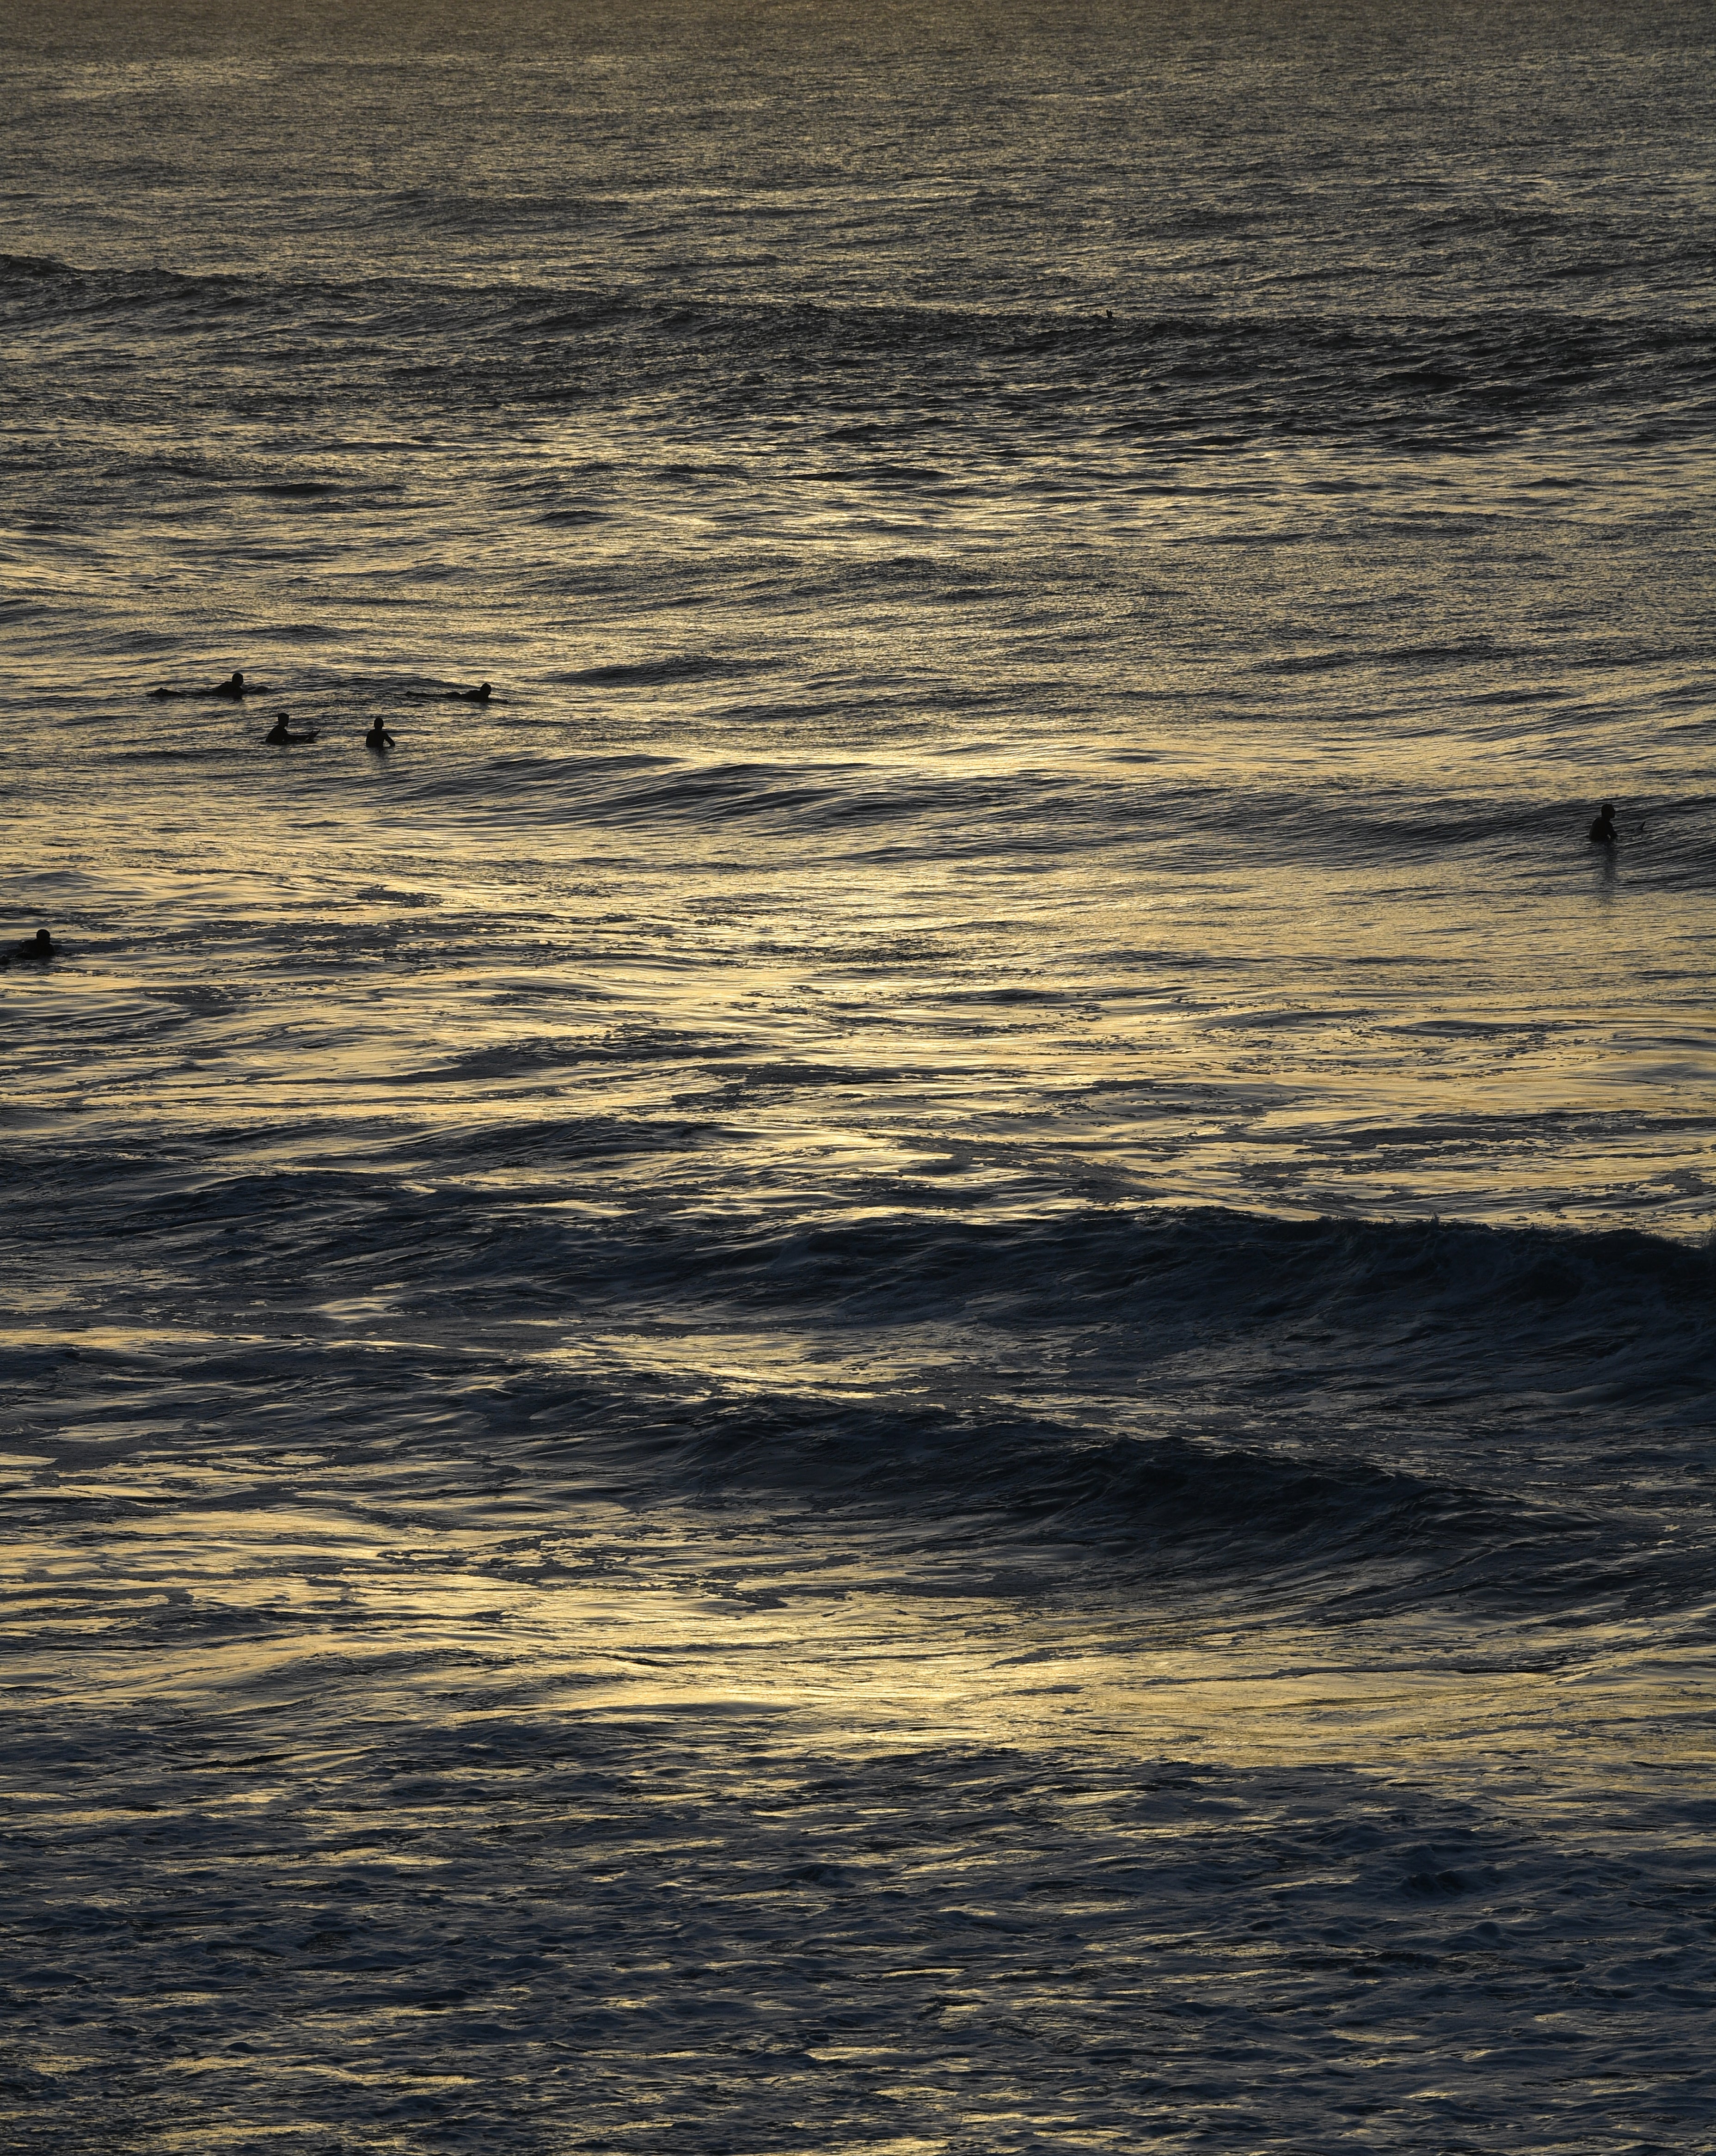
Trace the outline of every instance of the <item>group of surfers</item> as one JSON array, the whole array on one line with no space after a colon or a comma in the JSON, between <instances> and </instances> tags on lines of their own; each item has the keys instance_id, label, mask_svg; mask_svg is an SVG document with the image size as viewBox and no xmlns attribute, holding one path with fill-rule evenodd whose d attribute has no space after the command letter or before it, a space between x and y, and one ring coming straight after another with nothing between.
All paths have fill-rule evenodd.
<instances>
[{"instance_id":1,"label":"group of surfers","mask_svg":"<svg viewBox=\"0 0 1716 2156\"><path fill-rule=\"evenodd\" d=\"M150 692L157 699L178 697L223 698L238 701L260 690L247 682L242 670L235 670L226 681L209 687L186 690L162 686ZM265 744L277 746L304 744L319 738L315 728L294 732L289 726L289 714L281 711L265 738ZM417 700L451 700L486 704L492 696L491 685L486 681L475 689L405 692ZM1588 837L1591 844L1610 845L1617 843L1614 805L1605 801L1589 827ZM376 719L364 737L366 747L379 754L397 745L380 718Z\"/></svg>"},{"instance_id":2,"label":"group of surfers","mask_svg":"<svg viewBox=\"0 0 1716 2156\"><path fill-rule=\"evenodd\" d=\"M45 927L0 957L0 968L18 963L50 961L59 952ZM158 688L151 693L157 698L182 696L223 697L236 701L258 691L236 670L225 683L209 688L190 690ZM1618 839L1614 804L1605 801L1589 826L1588 837L1591 844L1615 846ZM280 711L264 740L270 745L301 744L318 739L316 729L292 732L287 712ZM475 690L406 692L421 700L428 698L488 703L493 690L486 681ZM378 717L364 737L365 747L379 753L395 747L394 737Z\"/></svg>"},{"instance_id":3,"label":"group of surfers","mask_svg":"<svg viewBox=\"0 0 1716 2156\"><path fill-rule=\"evenodd\" d=\"M276 715L274 724L264 738L265 744L279 746L311 742L318 739L318 731L313 728L295 732L290 727L288 713L282 711ZM394 737L386 730L385 721L377 717L363 737L366 747L373 752L383 752L396 746Z\"/></svg>"},{"instance_id":4,"label":"group of surfers","mask_svg":"<svg viewBox=\"0 0 1716 2156\"><path fill-rule=\"evenodd\" d=\"M211 686L188 689L160 686L150 692L157 699L182 698L224 699L236 701L261 692L257 685L247 682L242 671L235 670L225 681ZM267 745L292 745L312 742L319 737L316 728L294 732L289 725L289 713L280 711L264 740ZM491 685L486 681L475 689L405 692L416 700L449 700L487 705L493 693ZM379 754L396 747L394 738L378 717L364 737L366 747Z\"/></svg>"}]
</instances>

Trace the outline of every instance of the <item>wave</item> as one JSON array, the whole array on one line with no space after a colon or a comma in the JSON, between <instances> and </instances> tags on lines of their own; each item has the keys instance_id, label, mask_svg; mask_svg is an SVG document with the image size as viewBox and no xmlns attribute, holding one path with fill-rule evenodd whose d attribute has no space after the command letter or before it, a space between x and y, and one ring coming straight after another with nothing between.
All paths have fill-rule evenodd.
<instances>
[{"instance_id":1,"label":"wave","mask_svg":"<svg viewBox=\"0 0 1716 2156\"><path fill-rule=\"evenodd\" d=\"M1533 1481L1500 1445L1471 1471L1369 1456L1336 1433L1292 1450L1203 1432L1104 1434L1069 1424L928 1407L825 1404L783 1398L660 1406L647 1428L625 1435L626 1415L604 1409L614 1495L723 1506L766 1500L812 1512L822 1527L879 1533L894 1550L980 1561L989 1584L1040 1594L1064 1581L1081 1599L1103 1587L1177 1595L1213 1594L1230 1614L1249 1601L1328 1624L1455 1604L1584 1626L1642 1615L1659 1625L1676 1613L1698 1625L1716 1541L1708 1505L1682 1516L1683 1540L1665 1544L1657 1517L1569 1474ZM537 1456L552 1462L558 1440L537 1435ZM932 1565L913 1590L934 1593ZM948 1591L963 1591L962 1568L956 1566Z\"/></svg>"},{"instance_id":2,"label":"wave","mask_svg":"<svg viewBox=\"0 0 1716 2156\"><path fill-rule=\"evenodd\" d=\"M609 402L710 419L779 407L819 422L811 437L834 445L905 439L948 423L946 399L956 403L961 431L1011 440L1034 418L1110 444L1234 432L1234 439L1385 437L1398 444L1477 447L1533 424L1650 424L1658 435L1708 431L1716 388L1716 335L1697 320L1528 306L1455 310L1434 318L1184 311L1159 315L737 301L648 291L388 279L320 282L154 270L81 269L49 257L0 255L0 305L14 328L73 328L80 318L100 318L104 337L160 325L215 336L239 396L249 364L274 403L326 399L332 385L382 382L393 402L448 410ZM307 339L287 377L265 340L250 360L229 341L235 326L290 324ZM195 347L179 344L177 364L195 363Z\"/></svg>"},{"instance_id":3,"label":"wave","mask_svg":"<svg viewBox=\"0 0 1716 2156\"><path fill-rule=\"evenodd\" d=\"M1038 1580L1096 1564L1175 1590L1241 1585L1349 1618L1456 1597L1580 1620L1699 1604L1716 1537L1706 1486L1716 1379L1716 1253L1645 1236L1369 1220L1291 1219L1219 1209L1087 1209L1038 1219L972 1220L913 1210L789 1226L650 1210L602 1217L566 1204L592 1168L715 1143L713 1124L614 1116L480 1122L401 1137L367 1163L232 1175L138 1150L18 1154L4 1169L23 1255L77 1246L198 1312L204 1348L177 1357L175 1387L205 1415L340 1391L342 1444L437 1442L450 1404L486 1424L485 1452L558 1483L637 1502L806 1508L825 1530L975 1552ZM280 1308L281 1283L314 1282L315 1306L368 1295L389 1282L382 1336L333 1344ZM36 1342L10 1355L8 1378L46 1399L58 1380L55 1358ZM125 1352L85 1350L80 1395L107 1353L122 1422L136 1385ZM754 1382L734 1375L754 1340L770 1343ZM566 1363L561 1339L609 1343ZM1663 1533L1663 1486L1672 1492L1675 1534Z\"/></svg>"},{"instance_id":4,"label":"wave","mask_svg":"<svg viewBox=\"0 0 1716 2156\"><path fill-rule=\"evenodd\" d=\"M785 662L773 657L742 659L696 653L669 654L629 662L615 662L563 674L557 678L573 684L609 686L647 685L666 682L748 675L778 669Z\"/></svg>"},{"instance_id":5,"label":"wave","mask_svg":"<svg viewBox=\"0 0 1716 2156\"><path fill-rule=\"evenodd\" d=\"M1716 1253L1627 1229L1598 1233L1421 1221L1284 1218L1212 1208L1100 1208L994 1221L912 1209L783 1227L697 1215L602 1221L563 1210L568 1173L593 1159L696 1150L721 1132L706 1116L479 1118L412 1132L372 1155L371 1168L205 1175L136 1156L24 1154L4 1164L21 1238L57 1245L72 1228L143 1253L158 1248L167 1271L212 1267L224 1283L312 1277L329 1289L410 1255L407 1304L429 1319L446 1306L486 1322L505 1312L649 1312L681 1326L771 1323L833 1341L928 1327L963 1327L989 1352L1064 1333L1080 1345L1082 1380L1112 1404L1169 1381L1256 1406L1261 1389L1282 1418L1298 1420L1297 1401L1362 1422L1379 1383L1435 1420L1492 1411L1555 1419L1569 1404L1698 1427L1716 1418ZM439 1074L466 1083L601 1060L742 1062L732 1044L670 1033L658 1040L543 1040ZM522 1173L502 1204L483 1179L498 1166ZM214 1231L247 1221L254 1236L236 1249ZM835 1074L849 1083L892 1080L891 1068ZM790 1070L784 1081L823 1085L829 1073Z\"/></svg>"},{"instance_id":6,"label":"wave","mask_svg":"<svg viewBox=\"0 0 1716 2156\"><path fill-rule=\"evenodd\" d=\"M1003 772L866 759L693 762L663 755L554 753L547 737L532 735L530 749L425 760L398 773L395 792L428 803L446 820L512 826L531 819L622 831L756 829L792 839L845 838L850 858L921 855L946 860L1018 853L1081 855L1148 838L1154 874L1198 872L1219 847L1248 864L1316 862L1349 871L1477 858L1538 874L1590 865L1585 831L1598 797L1516 789L1489 794L1323 783L1313 793L1277 785L1193 783L1164 777L1146 758L1142 776L1121 763L1080 770L1019 765ZM1708 797L1628 793L1622 822L1628 880L1637 888L1698 886L1708 880ZM650 687L688 679L745 682L772 665L665 655L571 676L573 689ZM768 708L773 720L814 713L814 701L800 697ZM336 788L346 782L332 765L311 783ZM549 707L542 723L564 723Z\"/></svg>"},{"instance_id":7,"label":"wave","mask_svg":"<svg viewBox=\"0 0 1716 2156\"><path fill-rule=\"evenodd\" d=\"M0 286L13 281L25 283L51 278L73 278L85 274L57 258L0 252Z\"/></svg>"}]
</instances>

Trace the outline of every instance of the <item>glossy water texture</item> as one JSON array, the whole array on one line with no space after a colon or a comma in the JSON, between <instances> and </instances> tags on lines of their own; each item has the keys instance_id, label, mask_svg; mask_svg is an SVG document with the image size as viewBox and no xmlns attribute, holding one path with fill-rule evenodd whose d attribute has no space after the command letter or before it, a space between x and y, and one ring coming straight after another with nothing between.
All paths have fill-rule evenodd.
<instances>
[{"instance_id":1,"label":"glossy water texture","mask_svg":"<svg viewBox=\"0 0 1716 2156\"><path fill-rule=\"evenodd\" d=\"M9 18L0 249L8 942L49 924L62 955L3 972L8 1639L5 2136L20 2150L706 2152L1708 2150L1716 1878L1710 1858L1713 1081L1713 45L1704 10L826 12L70 8ZM241 667L264 691L244 705L174 695ZM279 709L319 739L262 746Z\"/></svg>"}]
</instances>

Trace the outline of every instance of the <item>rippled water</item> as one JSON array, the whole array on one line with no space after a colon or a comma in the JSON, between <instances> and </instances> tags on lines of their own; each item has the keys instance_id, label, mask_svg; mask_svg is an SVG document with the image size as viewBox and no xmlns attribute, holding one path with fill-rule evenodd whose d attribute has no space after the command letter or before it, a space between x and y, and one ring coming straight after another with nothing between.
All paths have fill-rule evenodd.
<instances>
[{"instance_id":1,"label":"rippled water","mask_svg":"<svg viewBox=\"0 0 1716 2156\"><path fill-rule=\"evenodd\" d=\"M49 926L61 955L3 972L10 1624L7 2131L19 2148L478 2150L1703 2149L1709 2146L1712 1055L1711 44L1704 12L895 13L122 13L97 6L13 18L0 213L9 939ZM176 694L239 667L262 691L244 704ZM316 742L261 744L280 709Z\"/></svg>"}]
</instances>

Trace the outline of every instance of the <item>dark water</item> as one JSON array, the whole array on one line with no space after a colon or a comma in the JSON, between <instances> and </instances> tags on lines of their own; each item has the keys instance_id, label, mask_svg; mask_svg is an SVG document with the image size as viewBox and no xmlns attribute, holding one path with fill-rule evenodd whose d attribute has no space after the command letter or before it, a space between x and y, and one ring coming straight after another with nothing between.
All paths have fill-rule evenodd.
<instances>
[{"instance_id":1,"label":"dark water","mask_svg":"<svg viewBox=\"0 0 1716 2156\"><path fill-rule=\"evenodd\" d=\"M1708 2150L1716 1871L1711 1861L1713 608L1712 21L1706 10L1035 11L22 10L8 19L0 245L8 940L49 925L62 955L3 973L8 1668L4 2146L22 2150L873 2152ZM239 669L265 692L243 704L175 694ZM280 709L318 741L262 747Z\"/></svg>"}]
</instances>

